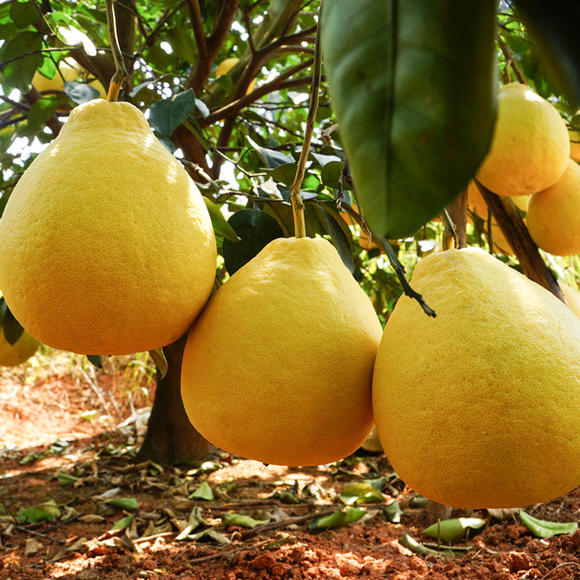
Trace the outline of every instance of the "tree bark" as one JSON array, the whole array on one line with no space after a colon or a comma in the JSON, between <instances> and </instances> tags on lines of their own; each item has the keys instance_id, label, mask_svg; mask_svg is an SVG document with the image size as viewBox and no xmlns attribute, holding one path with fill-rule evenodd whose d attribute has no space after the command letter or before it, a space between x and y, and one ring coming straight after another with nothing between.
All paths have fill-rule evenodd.
<instances>
[{"instance_id":1,"label":"tree bark","mask_svg":"<svg viewBox=\"0 0 580 580\"><path fill-rule=\"evenodd\" d=\"M157 387L144 441L137 457L137 461L150 460L163 465L199 460L204 458L208 454L209 444L192 426L186 414L182 401L180 391L180 379L182 358L187 335L184 335L177 341L163 349L168 362L168 371L165 377L157 379Z\"/></svg>"},{"instance_id":2,"label":"tree bark","mask_svg":"<svg viewBox=\"0 0 580 580\"><path fill-rule=\"evenodd\" d=\"M544 287L565 303L565 299L554 275L545 263L529 233L514 204L509 198L499 196L483 186L480 182L476 182L480 192L503 233L513 249L517 257L523 272L528 278Z\"/></svg>"}]
</instances>

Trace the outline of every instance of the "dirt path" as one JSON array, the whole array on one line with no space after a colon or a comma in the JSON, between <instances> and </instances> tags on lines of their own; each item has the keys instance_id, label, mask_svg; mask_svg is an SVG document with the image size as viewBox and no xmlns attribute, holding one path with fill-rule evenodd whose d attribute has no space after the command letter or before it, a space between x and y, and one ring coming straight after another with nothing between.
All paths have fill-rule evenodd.
<instances>
[{"instance_id":1,"label":"dirt path","mask_svg":"<svg viewBox=\"0 0 580 580\"><path fill-rule=\"evenodd\" d=\"M0 579L76 578L81 579L189 578L193 579L316 578L422 579L468 578L558 580L580 578L580 531L545 539L535 538L515 515L496 521L486 512L454 512L453 516L478 516L488 521L482 533L458 544L461 548L453 556L436 554L420 555L402 544L408 536L424 545L431 540L422 534L430 519L423 501L391 472L384 455L359 454L337 464L316 468L292 469L242 460L218 452L199 466L162 467L151 463L134 464L133 458L141 431L132 423L121 430L116 427L133 412L117 391L118 379L98 377L100 395L84 381L65 376L44 377L41 382L4 376L0 381ZM580 488L552 503L527 508L532 515L554 521L580 521ZM369 481L382 490L375 502L348 507L340 496L346 485ZM339 512L362 515L358 521L332 529L310 530L319 515ZM400 521L392 523L394 500L400 506Z\"/></svg>"}]
</instances>

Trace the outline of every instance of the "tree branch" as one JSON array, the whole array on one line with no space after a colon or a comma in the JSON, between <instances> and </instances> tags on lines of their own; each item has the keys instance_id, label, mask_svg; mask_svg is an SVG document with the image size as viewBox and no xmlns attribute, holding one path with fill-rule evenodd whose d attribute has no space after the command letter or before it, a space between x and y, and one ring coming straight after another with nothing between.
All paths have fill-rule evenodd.
<instances>
[{"instance_id":1,"label":"tree branch","mask_svg":"<svg viewBox=\"0 0 580 580\"><path fill-rule=\"evenodd\" d=\"M243 108L253 103L260 98L274 91L291 86L299 86L311 81L310 76L299 79L294 79L294 83L290 85L283 83L295 74L308 67L313 63L313 58L306 61L289 69L270 82L258 87L248 95L245 95L223 107L215 111L205 118L198 121L202 128L211 125L216 122L230 117L236 114ZM295 83L299 80L299 84Z\"/></svg>"},{"instance_id":2,"label":"tree branch","mask_svg":"<svg viewBox=\"0 0 580 580\"><path fill-rule=\"evenodd\" d=\"M564 302L564 298L552 271L547 267L530 235L513 202L508 198L496 195L476 180L477 186L495 219L515 253L525 275L551 292Z\"/></svg>"},{"instance_id":3,"label":"tree branch","mask_svg":"<svg viewBox=\"0 0 580 580\"><path fill-rule=\"evenodd\" d=\"M222 3L216 21L213 32L208 38L204 38L205 46L205 57L200 53L197 63L188 80L187 84L197 95L205 84L211 71L211 67L225 39L238 6L240 0L231 0ZM196 32L196 42L201 43L198 39ZM195 31L197 25L192 22Z\"/></svg>"},{"instance_id":4,"label":"tree branch","mask_svg":"<svg viewBox=\"0 0 580 580\"><path fill-rule=\"evenodd\" d=\"M198 49L198 54L200 59L207 59L207 50L206 39L202 21L201 12L198 0L187 0L187 4L194 34L195 41Z\"/></svg>"}]
</instances>

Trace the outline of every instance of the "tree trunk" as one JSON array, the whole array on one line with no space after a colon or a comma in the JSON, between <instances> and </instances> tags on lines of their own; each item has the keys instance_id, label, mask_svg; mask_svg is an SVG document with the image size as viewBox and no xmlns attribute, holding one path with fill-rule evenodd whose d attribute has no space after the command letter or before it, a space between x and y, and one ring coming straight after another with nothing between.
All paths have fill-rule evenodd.
<instances>
[{"instance_id":1,"label":"tree trunk","mask_svg":"<svg viewBox=\"0 0 580 580\"><path fill-rule=\"evenodd\" d=\"M208 454L209 444L193 427L187 417L180 394L180 378L182 358L187 334L164 349L168 364L168 372L164 378L158 378L154 400L143 443L136 460L141 461L149 459L163 465L200 460Z\"/></svg>"}]
</instances>

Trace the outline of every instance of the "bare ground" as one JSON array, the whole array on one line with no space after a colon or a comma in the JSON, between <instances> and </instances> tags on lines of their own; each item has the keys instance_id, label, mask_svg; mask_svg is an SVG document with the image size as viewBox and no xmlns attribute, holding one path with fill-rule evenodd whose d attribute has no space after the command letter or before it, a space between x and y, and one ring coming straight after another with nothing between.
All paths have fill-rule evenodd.
<instances>
[{"instance_id":1,"label":"bare ground","mask_svg":"<svg viewBox=\"0 0 580 580\"><path fill-rule=\"evenodd\" d=\"M356 578L430 579L461 578L568 580L580 577L580 531L545 539L537 538L513 515L499 521L483 511L469 512L455 510L453 516L477 516L488 520L482 533L460 543L452 554L433 545L428 555L416 553L430 541L421 531L429 524L429 514L421 498L393 474L384 455L360 453L336 464L316 468L292 469L232 457L217 451L203 464L162 467L149 462L137 464L133 459L142 435L151 385L148 378L120 368L109 369L109 373L97 372L80 362L62 364L50 358L47 371L46 359L0 376L0 579L18 580L56 578L101 579L151 579ZM347 509L339 497L345 485L390 476L383 489L383 501L359 506L367 512L359 521L333 529L309 530L317 516ZM537 518L571 523L580 521L580 488L550 503L530 507L526 510ZM390 522L386 507L396 499L402 510L399 523ZM423 546L407 548L409 537Z\"/></svg>"}]
</instances>

